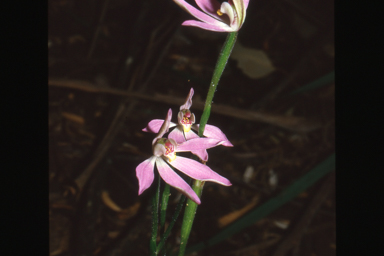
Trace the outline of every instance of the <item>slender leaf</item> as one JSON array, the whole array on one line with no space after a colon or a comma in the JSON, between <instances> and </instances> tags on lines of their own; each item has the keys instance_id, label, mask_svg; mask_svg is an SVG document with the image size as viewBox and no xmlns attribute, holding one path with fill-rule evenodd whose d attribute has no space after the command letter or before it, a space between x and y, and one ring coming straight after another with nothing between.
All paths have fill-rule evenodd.
<instances>
[{"instance_id":1,"label":"slender leaf","mask_svg":"<svg viewBox=\"0 0 384 256\"><path fill-rule=\"evenodd\" d=\"M334 81L335 77L335 72L333 71L327 74L328 75L323 76L316 80L297 89L290 93L288 96L291 96L297 94L302 93L306 91L312 90L328 84Z\"/></svg>"},{"instance_id":2,"label":"slender leaf","mask_svg":"<svg viewBox=\"0 0 384 256\"><path fill-rule=\"evenodd\" d=\"M207 241L199 243L191 247L187 248L186 253L196 252L219 243L258 221L290 201L299 194L307 189L325 175L335 169L335 154L333 154L306 174L300 178L288 187L279 195L271 199L262 205L246 215Z\"/></svg>"}]
</instances>

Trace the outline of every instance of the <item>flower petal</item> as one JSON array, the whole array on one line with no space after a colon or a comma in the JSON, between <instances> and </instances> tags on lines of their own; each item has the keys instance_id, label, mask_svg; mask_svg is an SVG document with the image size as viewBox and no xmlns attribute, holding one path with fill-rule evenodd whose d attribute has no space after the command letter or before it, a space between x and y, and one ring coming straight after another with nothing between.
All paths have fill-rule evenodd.
<instances>
[{"instance_id":1,"label":"flower petal","mask_svg":"<svg viewBox=\"0 0 384 256\"><path fill-rule=\"evenodd\" d=\"M157 139L162 138L162 137L165 133L169 131L170 121L172 117L172 111L173 110L169 109L166 117L161 127L160 128L159 132L152 142L152 146L153 145L156 143Z\"/></svg>"},{"instance_id":2,"label":"flower petal","mask_svg":"<svg viewBox=\"0 0 384 256\"><path fill-rule=\"evenodd\" d=\"M246 15L246 10L248 6L249 2L249 0L233 0L234 5L238 16L239 28L241 27L244 22Z\"/></svg>"},{"instance_id":3,"label":"flower petal","mask_svg":"<svg viewBox=\"0 0 384 256\"><path fill-rule=\"evenodd\" d=\"M219 10L221 5L218 0L195 0L196 4L206 13L217 18L217 19L221 20L221 17L217 14L217 10Z\"/></svg>"},{"instance_id":4,"label":"flower petal","mask_svg":"<svg viewBox=\"0 0 384 256\"><path fill-rule=\"evenodd\" d=\"M191 151L191 153L197 156L202 160L205 162L209 161L208 160L208 154L206 149L202 149L204 150L195 150Z\"/></svg>"},{"instance_id":5,"label":"flower petal","mask_svg":"<svg viewBox=\"0 0 384 256\"><path fill-rule=\"evenodd\" d=\"M233 19L235 19L235 15L234 11L235 11L231 5L227 2L223 2L220 8L220 11L228 16L230 21L230 25L231 27L235 27L235 23L239 24L237 23L239 22Z\"/></svg>"},{"instance_id":6,"label":"flower petal","mask_svg":"<svg viewBox=\"0 0 384 256\"><path fill-rule=\"evenodd\" d=\"M155 120L151 120L148 124L146 128L145 126L145 128L141 130L143 131L146 132L158 133L164 121L165 120L157 119L153 119Z\"/></svg>"},{"instance_id":7,"label":"flower petal","mask_svg":"<svg viewBox=\"0 0 384 256\"><path fill-rule=\"evenodd\" d=\"M207 30L218 32L233 32L234 30L226 24L224 23L219 24L221 25L215 25L209 24L202 22L194 20L187 20L182 23L183 26L193 26L201 28Z\"/></svg>"},{"instance_id":8,"label":"flower petal","mask_svg":"<svg viewBox=\"0 0 384 256\"><path fill-rule=\"evenodd\" d=\"M184 139L184 134L180 127L181 126L178 126L170 132L168 136L169 139L173 139L178 144L180 144L186 141L185 137Z\"/></svg>"},{"instance_id":9,"label":"flower petal","mask_svg":"<svg viewBox=\"0 0 384 256\"><path fill-rule=\"evenodd\" d=\"M173 1L186 11L188 12L196 18L200 20L205 23L218 26L219 28L220 24L226 24L221 21L217 20L216 19L197 9L189 4L183 0L173 0ZM184 21L183 25L185 23Z\"/></svg>"},{"instance_id":10,"label":"flower petal","mask_svg":"<svg viewBox=\"0 0 384 256\"><path fill-rule=\"evenodd\" d=\"M192 139L177 145L175 152L185 152L199 150L211 148L222 144L224 141L216 139L206 138L195 138L197 139Z\"/></svg>"},{"instance_id":11,"label":"flower petal","mask_svg":"<svg viewBox=\"0 0 384 256\"><path fill-rule=\"evenodd\" d=\"M198 135L191 130L190 131L185 133L185 137L187 141L193 139L200 138Z\"/></svg>"},{"instance_id":12,"label":"flower petal","mask_svg":"<svg viewBox=\"0 0 384 256\"><path fill-rule=\"evenodd\" d=\"M197 150L191 151L191 153L196 155L201 159L206 162L208 161L208 154L206 149L202 149L204 150ZM198 138L200 137L191 130L190 131L185 133L185 137L187 141L193 139Z\"/></svg>"},{"instance_id":13,"label":"flower petal","mask_svg":"<svg viewBox=\"0 0 384 256\"><path fill-rule=\"evenodd\" d=\"M224 141L221 145L229 147L233 147L233 145L229 141L225 135L218 127L211 125L206 124L203 135L207 137ZM199 127L199 125L197 124L192 126L192 129L194 129L198 131Z\"/></svg>"},{"instance_id":14,"label":"flower petal","mask_svg":"<svg viewBox=\"0 0 384 256\"><path fill-rule=\"evenodd\" d=\"M201 202L199 198L189 185L177 174L165 163L163 159L157 157L156 161L156 165L159 173L163 180L168 184L173 187L174 187L193 201L198 204L202 203Z\"/></svg>"},{"instance_id":15,"label":"flower petal","mask_svg":"<svg viewBox=\"0 0 384 256\"><path fill-rule=\"evenodd\" d=\"M139 183L139 190L138 195L142 194L152 183L154 179L154 170L153 172L155 161L157 157L153 156L141 163L136 167L136 175L138 179Z\"/></svg>"},{"instance_id":16,"label":"flower petal","mask_svg":"<svg viewBox=\"0 0 384 256\"><path fill-rule=\"evenodd\" d=\"M249 4L249 0L243 0L245 11L247 9Z\"/></svg>"},{"instance_id":17,"label":"flower petal","mask_svg":"<svg viewBox=\"0 0 384 256\"><path fill-rule=\"evenodd\" d=\"M232 185L230 181L215 172L207 166L200 163L196 161L191 159L178 156L177 155L176 159L169 163L171 165L182 172L194 179L214 182L223 185L228 186Z\"/></svg>"},{"instance_id":18,"label":"flower petal","mask_svg":"<svg viewBox=\"0 0 384 256\"><path fill-rule=\"evenodd\" d=\"M186 100L184 104L185 105L180 106L180 110L189 109L190 109L190 108L192 104L192 98L194 94L194 92L193 88L191 88Z\"/></svg>"},{"instance_id":19,"label":"flower petal","mask_svg":"<svg viewBox=\"0 0 384 256\"><path fill-rule=\"evenodd\" d=\"M147 127L146 127L141 131L147 132L158 133L164 121L165 120L159 119L153 119L155 120L151 120L148 124ZM172 122L170 122L169 128L176 126L176 124Z\"/></svg>"}]
</instances>

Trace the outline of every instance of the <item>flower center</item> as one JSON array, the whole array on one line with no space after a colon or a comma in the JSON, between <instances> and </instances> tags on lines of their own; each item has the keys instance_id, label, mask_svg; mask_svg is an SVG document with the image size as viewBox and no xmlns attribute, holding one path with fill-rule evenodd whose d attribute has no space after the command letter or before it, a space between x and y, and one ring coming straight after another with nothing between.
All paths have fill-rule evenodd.
<instances>
[{"instance_id":1,"label":"flower center","mask_svg":"<svg viewBox=\"0 0 384 256\"><path fill-rule=\"evenodd\" d=\"M191 112L188 110L184 112L181 121L180 119L180 123L184 126L183 127L184 132L189 132L191 129L191 127L194 121L192 120L191 119Z\"/></svg>"},{"instance_id":2,"label":"flower center","mask_svg":"<svg viewBox=\"0 0 384 256\"><path fill-rule=\"evenodd\" d=\"M176 158L175 148L173 144L168 140L167 140L164 145L164 146L166 150L164 154L164 156L168 158L170 163L172 161Z\"/></svg>"},{"instance_id":3,"label":"flower center","mask_svg":"<svg viewBox=\"0 0 384 256\"><path fill-rule=\"evenodd\" d=\"M237 18L237 14L235 9L234 6L227 2L223 2L219 10L217 10L217 14L220 16L223 16L221 15L226 14L229 18L230 22L230 26L236 26Z\"/></svg>"}]
</instances>

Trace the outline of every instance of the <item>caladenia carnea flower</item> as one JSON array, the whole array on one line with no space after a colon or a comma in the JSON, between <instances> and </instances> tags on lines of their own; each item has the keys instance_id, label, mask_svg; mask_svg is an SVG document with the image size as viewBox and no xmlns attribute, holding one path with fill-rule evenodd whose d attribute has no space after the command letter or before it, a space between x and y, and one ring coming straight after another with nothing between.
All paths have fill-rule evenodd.
<instances>
[{"instance_id":1,"label":"caladenia carnea flower","mask_svg":"<svg viewBox=\"0 0 384 256\"><path fill-rule=\"evenodd\" d=\"M168 138L173 140L179 144L192 139L199 138L199 136L194 132L191 129L198 131L199 125L195 123L195 115L189 110L192 104L192 97L194 93L193 87L191 88L185 103L181 106L178 115L178 122L177 124L170 122L170 127L176 127L169 133ZM225 135L218 127L211 125L206 124L205 129L203 135L209 138L216 139L222 141L221 145L230 147L234 146L229 141ZM164 120L158 119L154 119L148 123L147 127L142 130L148 132L158 133L160 129L163 124ZM205 162L208 161L208 154L205 148L200 150L191 150L192 153L196 155Z\"/></svg>"},{"instance_id":2,"label":"caladenia carnea flower","mask_svg":"<svg viewBox=\"0 0 384 256\"><path fill-rule=\"evenodd\" d=\"M223 141L217 139L203 138L198 138L189 140L182 143L178 143L172 139L162 138L163 135L168 131L172 114L171 108L169 110L166 119L162 124L158 134L152 143L153 156L141 163L136 168L136 173L139 183L139 195L143 193L153 182L154 178L154 167L156 166L160 176L166 183L173 187L174 187L196 203L200 205L200 199L192 189L169 165L170 165L192 178L197 180L210 181L226 186L230 186L231 184L229 180L221 176L205 165L194 160L176 155L176 152L185 152L195 150L201 150L217 146L223 143Z\"/></svg>"},{"instance_id":3,"label":"caladenia carnea flower","mask_svg":"<svg viewBox=\"0 0 384 256\"><path fill-rule=\"evenodd\" d=\"M243 24L246 16L246 10L249 4L249 0L232 0L226 1L220 4L219 0L195 0L196 4L203 10L203 12L197 9L189 4L183 0L172 0L177 4L196 18L201 21L191 20L183 21L182 25L187 26L193 26L208 30L220 32L231 32L238 31Z\"/></svg>"}]
</instances>

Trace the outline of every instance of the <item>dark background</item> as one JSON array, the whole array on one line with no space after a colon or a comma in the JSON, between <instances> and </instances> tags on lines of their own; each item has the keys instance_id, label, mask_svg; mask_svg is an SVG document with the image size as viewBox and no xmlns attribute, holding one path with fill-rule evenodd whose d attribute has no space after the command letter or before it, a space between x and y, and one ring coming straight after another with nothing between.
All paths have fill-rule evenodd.
<instances>
[{"instance_id":1,"label":"dark background","mask_svg":"<svg viewBox=\"0 0 384 256\"><path fill-rule=\"evenodd\" d=\"M180 25L185 19L194 19L170 0L115 0L89 1L53 0L48 2L49 98L49 159L50 255L148 255L151 219L149 203L150 189L139 197L135 167L151 155L151 145L154 135L140 131L153 119L163 119L171 107L175 117L180 105L176 100L184 100L192 86L195 90L193 110L198 122L202 112L197 103L204 100L216 61L226 34ZM191 245L208 239L222 230L219 221L221 217L247 207L256 207L275 196L334 152L335 148L334 111L334 81L321 78L334 72L334 23L333 1L262 1L250 0L245 22L236 41L246 47L264 51L277 69L272 73L259 79L252 79L239 68L236 60L230 59L221 79L213 103L228 107L228 113L212 113L208 123L220 127L235 147L217 147L209 150L209 166L232 182L232 187L224 187L210 182L206 182L189 241ZM291 231L304 216L306 208L327 179L325 178L284 206L218 245L196 253L196 255L273 255L290 237ZM299 242L286 249L282 255L335 255L335 197L333 189L301 232ZM181 219L177 223L168 241L169 250L177 248ZM319 87L294 95L290 93L314 81L319 82ZM250 166L255 170L249 181L245 182L243 176L246 168ZM174 208L178 193L171 188L170 213ZM272 173L277 174L278 182L275 188L269 181ZM253 114L251 120L244 119L242 110ZM290 224L283 229L279 223Z\"/></svg>"}]
</instances>

